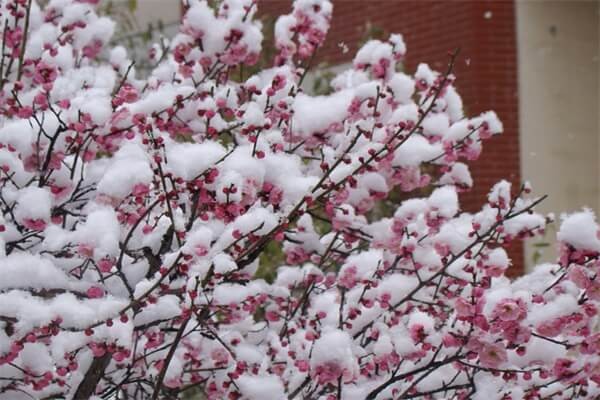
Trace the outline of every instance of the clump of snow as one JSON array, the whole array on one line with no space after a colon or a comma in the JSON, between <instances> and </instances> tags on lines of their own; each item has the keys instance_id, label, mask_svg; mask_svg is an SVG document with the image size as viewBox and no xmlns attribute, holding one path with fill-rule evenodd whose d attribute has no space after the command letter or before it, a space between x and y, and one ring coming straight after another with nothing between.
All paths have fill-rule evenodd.
<instances>
[{"instance_id":1,"label":"clump of snow","mask_svg":"<svg viewBox=\"0 0 600 400\"><path fill-rule=\"evenodd\" d=\"M447 218L453 217L458 211L458 197L455 189L451 186L444 186L433 191L433 192L428 199L428 205L440 216Z\"/></svg>"},{"instance_id":2,"label":"clump of snow","mask_svg":"<svg viewBox=\"0 0 600 400\"><path fill-rule=\"evenodd\" d=\"M579 212L564 216L557 235L557 239L578 249L591 251L600 252L600 240L598 236L599 231L595 216L589 209Z\"/></svg>"},{"instance_id":3,"label":"clump of snow","mask_svg":"<svg viewBox=\"0 0 600 400\"><path fill-rule=\"evenodd\" d=\"M236 381L242 395L249 400L262 400L266 399L281 400L287 399L282 382L278 377L271 375L262 376L250 375L241 375Z\"/></svg>"},{"instance_id":4,"label":"clump of snow","mask_svg":"<svg viewBox=\"0 0 600 400\"><path fill-rule=\"evenodd\" d=\"M52 204L52 200L50 192L43 188L29 186L20 190L18 195L17 206L15 212L15 216L17 220L22 222L26 220L38 220L48 221L50 218Z\"/></svg>"},{"instance_id":5,"label":"clump of snow","mask_svg":"<svg viewBox=\"0 0 600 400\"><path fill-rule=\"evenodd\" d=\"M294 119L293 120L294 133L302 137L315 133L326 132L331 125L344 119L348 113L348 110L353 97L352 92L348 90L344 90L327 96L320 96L312 97L301 93L297 95L294 101L293 106Z\"/></svg>"},{"instance_id":6,"label":"clump of snow","mask_svg":"<svg viewBox=\"0 0 600 400\"><path fill-rule=\"evenodd\" d=\"M133 144L128 144L119 150L110 166L109 165L98 185L98 192L118 199L122 199L133 191L135 185L140 184L149 184L152 180L153 174L147 157L143 149L137 145Z\"/></svg>"},{"instance_id":7,"label":"clump of snow","mask_svg":"<svg viewBox=\"0 0 600 400\"><path fill-rule=\"evenodd\" d=\"M339 330L330 330L317 339L314 344L310 361L311 370L317 370L318 366L323 365L327 363L331 363L339 366L339 371L344 371L344 375L351 376L358 372L358 364L353 352L353 343L350 335L346 332Z\"/></svg>"},{"instance_id":8,"label":"clump of snow","mask_svg":"<svg viewBox=\"0 0 600 400\"><path fill-rule=\"evenodd\" d=\"M215 163L225 155L226 151L220 144L211 141L199 144L181 143L175 143L168 146L167 154L168 164L168 169L173 172L176 176L184 178L186 180L190 180L205 172L209 168L215 165Z\"/></svg>"},{"instance_id":9,"label":"clump of snow","mask_svg":"<svg viewBox=\"0 0 600 400\"><path fill-rule=\"evenodd\" d=\"M58 289L71 286L72 281L68 277L63 271L52 264L49 260L43 259L39 256L30 254L20 253L15 253L0 259L0 274L2 278L0 281L0 290L14 289L16 288L25 289L29 288L34 289Z\"/></svg>"}]
</instances>

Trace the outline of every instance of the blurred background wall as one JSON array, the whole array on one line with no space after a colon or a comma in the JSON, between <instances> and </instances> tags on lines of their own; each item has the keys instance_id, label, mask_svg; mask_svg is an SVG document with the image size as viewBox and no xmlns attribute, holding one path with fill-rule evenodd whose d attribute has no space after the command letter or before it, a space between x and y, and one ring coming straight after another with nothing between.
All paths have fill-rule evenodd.
<instances>
[{"instance_id":1,"label":"blurred background wall","mask_svg":"<svg viewBox=\"0 0 600 400\"><path fill-rule=\"evenodd\" d=\"M516 1L519 89L519 127L521 142L521 175L532 183L536 192L548 194L548 200L541 204L541 211L559 213L586 207L600 212L600 130L599 125L600 105L599 101L600 87L599 37L600 1ZM540 252L541 260L551 260L556 255L555 246L537 247L530 243L526 252L526 260L533 259L536 251ZM548 243L556 232L551 229L547 232Z\"/></svg>"}]
</instances>

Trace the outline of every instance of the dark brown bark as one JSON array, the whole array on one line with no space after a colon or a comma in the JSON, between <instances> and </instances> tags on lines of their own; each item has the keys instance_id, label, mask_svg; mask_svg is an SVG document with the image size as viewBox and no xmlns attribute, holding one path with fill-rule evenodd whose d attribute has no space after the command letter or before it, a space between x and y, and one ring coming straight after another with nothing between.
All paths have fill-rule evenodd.
<instances>
[{"instance_id":1,"label":"dark brown bark","mask_svg":"<svg viewBox=\"0 0 600 400\"><path fill-rule=\"evenodd\" d=\"M100 357L94 358L84 378L78 387L74 395L73 400L88 400L93 395L98 384L110 362L111 358L111 353L107 353Z\"/></svg>"}]
</instances>

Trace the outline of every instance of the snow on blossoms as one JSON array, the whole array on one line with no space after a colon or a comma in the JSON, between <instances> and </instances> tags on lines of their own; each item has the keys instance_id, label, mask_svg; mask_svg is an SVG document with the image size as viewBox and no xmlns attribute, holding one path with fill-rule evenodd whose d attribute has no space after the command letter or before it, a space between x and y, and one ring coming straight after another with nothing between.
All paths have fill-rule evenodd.
<instances>
[{"instance_id":1,"label":"snow on blossoms","mask_svg":"<svg viewBox=\"0 0 600 400\"><path fill-rule=\"evenodd\" d=\"M528 185L495 184L478 213L461 213L457 195L474 185L466 162L480 157L483 142L502 132L502 125L493 111L466 118L454 82L455 52L442 72L425 65L404 74L399 67L407 51L402 35L369 41L359 50L350 69L333 78L330 95L313 96L301 87L310 60L324 42L334 11L328 0L297 0L275 24L276 54L270 65L251 75L246 72L260 61L263 34L255 0L188 1L179 33L164 48L155 46L148 55L155 66L147 78L139 75L123 47L109 47L115 23L95 12L96 0L25 1L1 0L0 15L3 33L0 79L0 399L177 399L199 392L209 399L343 399L348 400L418 398L488 399L597 398L600 394L600 335L598 328L600 238L595 216L588 210L564 216L558 235L562 253L557 263L540 265L529 274L512 281L504 275L512 263L505 250L510 243L543 232L548 219L533 210L542 199L531 195ZM386 214L379 203L398 191L408 199Z\"/></svg>"}]
</instances>

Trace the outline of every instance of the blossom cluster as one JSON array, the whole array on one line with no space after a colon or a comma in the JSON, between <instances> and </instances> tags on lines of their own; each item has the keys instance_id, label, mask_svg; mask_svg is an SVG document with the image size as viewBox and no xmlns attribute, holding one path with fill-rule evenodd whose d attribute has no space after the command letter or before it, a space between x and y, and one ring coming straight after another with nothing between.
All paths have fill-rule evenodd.
<instances>
[{"instance_id":1,"label":"blossom cluster","mask_svg":"<svg viewBox=\"0 0 600 400\"><path fill-rule=\"evenodd\" d=\"M95 11L97 0L51 0L42 8L33 0L0 0L0 22L3 32L0 78L0 399L140 399L179 398L198 390L208 399L396 399L421 398L494 399L595 398L600 395L600 337L597 312L600 300L600 234L594 215L587 210L564 217L560 229L561 256L557 263L538 266L529 274L512 281L505 274L511 263L505 248L511 243L543 232L549 219L533 210L543 198L531 196L528 184L515 187L503 180L494 186L480 212L461 213L457 195L474 185L466 162L479 158L483 141L502 132L502 125L493 111L467 118L454 84L453 66L458 54L450 54L447 70L438 72L421 63L413 74L399 71L407 49L401 35L366 42L355 56L352 68L334 77L331 94L314 97L301 88L312 60L325 38L334 10L329 0L295 0L290 14L279 17L275 25L276 55L271 67L246 77L244 67L258 63L263 35L255 0L188 1L179 32L165 48L154 47L149 56L156 66L148 77L139 76L124 48L109 46L115 23ZM377 206L394 192L409 196L389 216L377 217ZM264 278L273 246L284 253L273 279Z\"/></svg>"}]
</instances>

